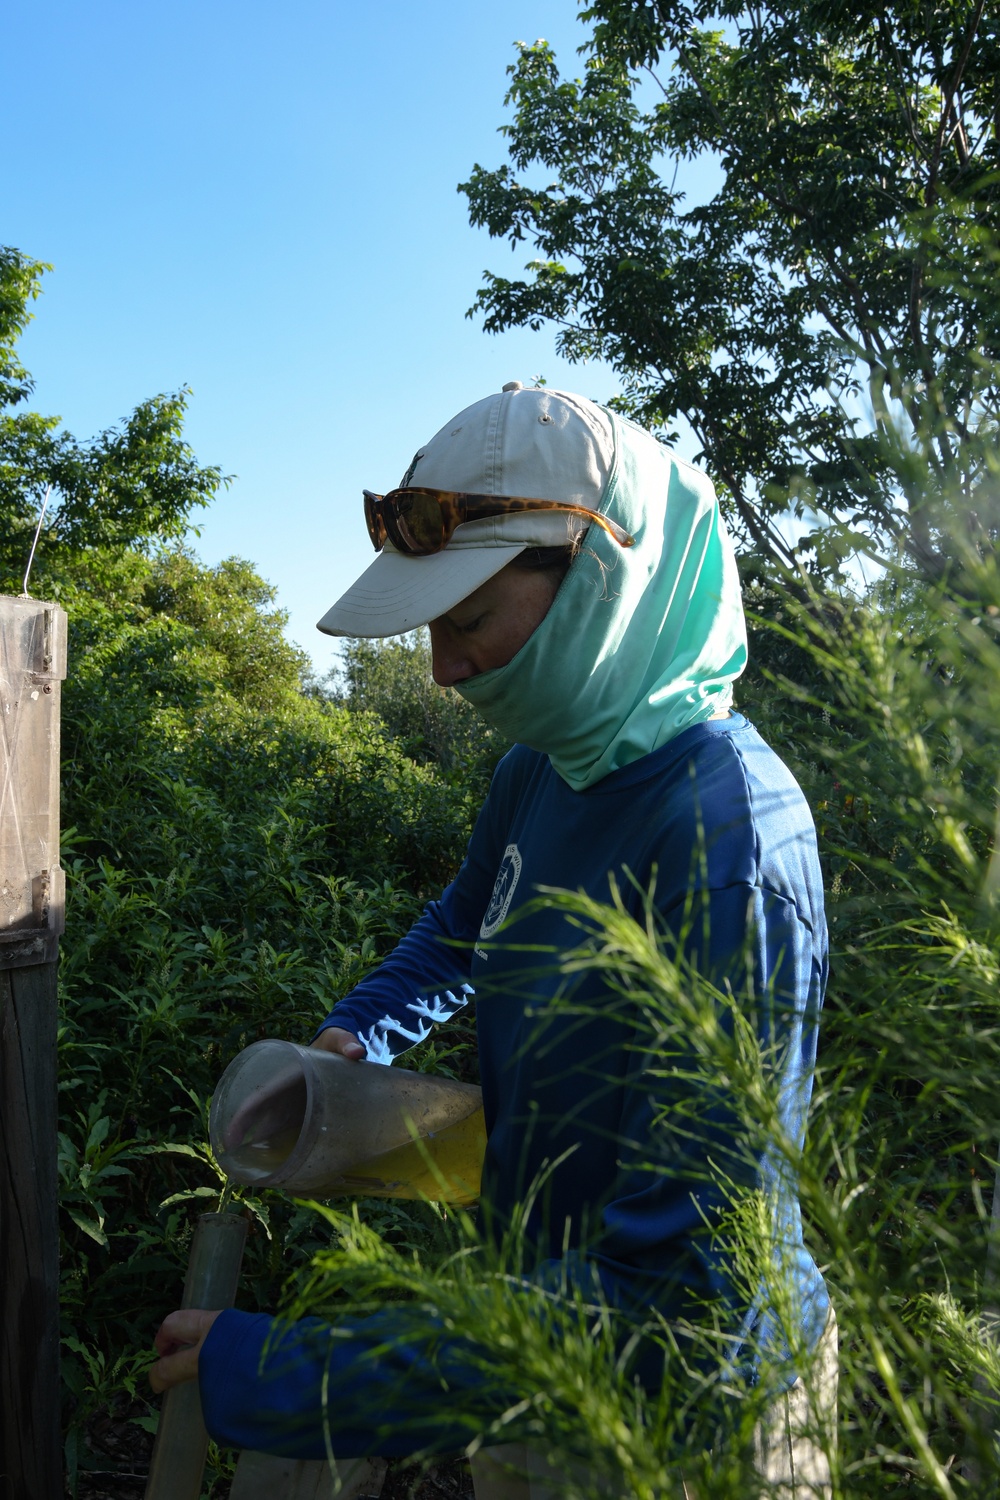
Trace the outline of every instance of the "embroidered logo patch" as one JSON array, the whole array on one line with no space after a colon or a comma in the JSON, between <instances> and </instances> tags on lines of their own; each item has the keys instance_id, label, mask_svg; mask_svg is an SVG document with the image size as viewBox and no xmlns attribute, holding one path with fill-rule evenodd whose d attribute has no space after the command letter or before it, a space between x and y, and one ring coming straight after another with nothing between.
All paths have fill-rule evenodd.
<instances>
[{"instance_id":1,"label":"embroidered logo patch","mask_svg":"<svg viewBox=\"0 0 1000 1500\"><path fill-rule=\"evenodd\" d=\"M485 914L479 935L480 940L489 939L501 925L509 911L522 868L522 858L516 844L509 844L505 850L488 907Z\"/></svg>"}]
</instances>

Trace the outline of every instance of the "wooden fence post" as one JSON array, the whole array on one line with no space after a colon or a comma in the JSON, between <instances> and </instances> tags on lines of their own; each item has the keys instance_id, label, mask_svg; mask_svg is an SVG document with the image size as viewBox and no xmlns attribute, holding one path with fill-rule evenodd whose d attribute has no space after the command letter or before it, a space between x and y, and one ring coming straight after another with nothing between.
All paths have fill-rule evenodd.
<instances>
[{"instance_id":1,"label":"wooden fence post","mask_svg":"<svg viewBox=\"0 0 1000 1500\"><path fill-rule=\"evenodd\" d=\"M64 917L64 886L59 861L59 684L65 676L66 615L56 604L0 595L0 1500L58 1500L64 1492L60 1425L57 1177L56 986L58 943Z\"/></svg>"}]
</instances>

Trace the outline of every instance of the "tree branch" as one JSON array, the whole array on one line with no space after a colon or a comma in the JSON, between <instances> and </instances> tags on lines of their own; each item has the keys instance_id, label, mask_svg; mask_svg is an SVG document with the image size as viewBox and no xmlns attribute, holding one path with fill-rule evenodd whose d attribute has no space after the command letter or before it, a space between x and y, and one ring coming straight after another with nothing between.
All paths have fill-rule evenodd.
<instances>
[{"instance_id":1,"label":"tree branch","mask_svg":"<svg viewBox=\"0 0 1000 1500\"><path fill-rule=\"evenodd\" d=\"M962 50L950 79L943 89L942 108L934 148L932 154L930 171L925 191L925 207L932 207L937 198L937 183L945 142L945 133L949 115L955 108L955 97L960 86L985 7L985 0L978 0L968 25Z\"/></svg>"}]
</instances>

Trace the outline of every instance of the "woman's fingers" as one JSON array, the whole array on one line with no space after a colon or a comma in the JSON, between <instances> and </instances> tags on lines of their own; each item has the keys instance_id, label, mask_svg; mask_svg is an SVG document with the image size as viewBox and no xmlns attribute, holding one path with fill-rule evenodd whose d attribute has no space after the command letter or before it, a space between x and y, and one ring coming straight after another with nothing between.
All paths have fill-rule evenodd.
<instances>
[{"instance_id":1,"label":"woman's fingers","mask_svg":"<svg viewBox=\"0 0 1000 1500\"><path fill-rule=\"evenodd\" d=\"M198 1374L198 1350L190 1348L161 1359L149 1369L149 1381L154 1393L160 1394L176 1386L196 1379Z\"/></svg>"},{"instance_id":2,"label":"woman's fingers","mask_svg":"<svg viewBox=\"0 0 1000 1500\"><path fill-rule=\"evenodd\" d=\"M329 1027L323 1030L310 1045L315 1048L340 1054L349 1060L358 1061L365 1059L367 1054L365 1046L358 1039L356 1035L343 1028Z\"/></svg>"},{"instance_id":3,"label":"woman's fingers","mask_svg":"<svg viewBox=\"0 0 1000 1500\"><path fill-rule=\"evenodd\" d=\"M154 1342L157 1352L162 1355L172 1354L178 1349L196 1344L205 1334L218 1313L200 1309L181 1309L167 1314L155 1336Z\"/></svg>"},{"instance_id":4,"label":"woman's fingers","mask_svg":"<svg viewBox=\"0 0 1000 1500\"><path fill-rule=\"evenodd\" d=\"M159 1393L181 1383L197 1378L199 1353L205 1338L220 1310L182 1309L170 1313L163 1321L154 1339L156 1351L162 1357L150 1368L149 1377L153 1390Z\"/></svg>"}]
</instances>

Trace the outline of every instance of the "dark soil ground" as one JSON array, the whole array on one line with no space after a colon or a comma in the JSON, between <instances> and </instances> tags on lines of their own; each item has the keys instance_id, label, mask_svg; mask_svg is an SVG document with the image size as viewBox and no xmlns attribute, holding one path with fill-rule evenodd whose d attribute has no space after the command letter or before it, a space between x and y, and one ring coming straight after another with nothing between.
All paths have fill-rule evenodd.
<instances>
[{"instance_id":1,"label":"dark soil ground","mask_svg":"<svg viewBox=\"0 0 1000 1500\"><path fill-rule=\"evenodd\" d=\"M400 1461L391 1462L382 1493L381 1500L440 1500L473 1500L473 1487L468 1463L461 1458L434 1467L421 1478L419 1470Z\"/></svg>"},{"instance_id":2,"label":"dark soil ground","mask_svg":"<svg viewBox=\"0 0 1000 1500\"><path fill-rule=\"evenodd\" d=\"M75 1500L143 1500L153 1438L130 1419L146 1410L145 1405L98 1414L88 1425L86 1441L80 1448ZM469 1467L465 1460L455 1458L425 1471L400 1459L390 1462L380 1500L472 1500L473 1490ZM228 1481L218 1481L211 1490L211 1500L226 1500L229 1490ZM73 1492L67 1487L67 1498Z\"/></svg>"},{"instance_id":3,"label":"dark soil ground","mask_svg":"<svg viewBox=\"0 0 1000 1500\"><path fill-rule=\"evenodd\" d=\"M463 1460L453 1460L435 1467L421 1476L419 1468L395 1460L390 1465L381 1494L381 1500L472 1500L473 1490L468 1464ZM146 1482L145 1469L137 1470L102 1470L79 1473L77 1500L141 1500ZM212 1500L223 1500L228 1491L228 1484L219 1484L212 1490Z\"/></svg>"}]
</instances>

